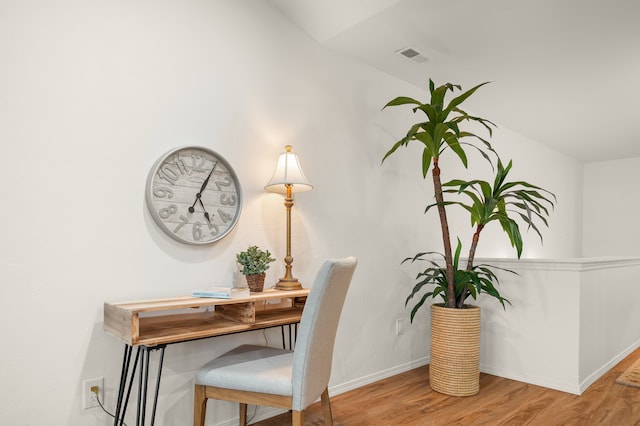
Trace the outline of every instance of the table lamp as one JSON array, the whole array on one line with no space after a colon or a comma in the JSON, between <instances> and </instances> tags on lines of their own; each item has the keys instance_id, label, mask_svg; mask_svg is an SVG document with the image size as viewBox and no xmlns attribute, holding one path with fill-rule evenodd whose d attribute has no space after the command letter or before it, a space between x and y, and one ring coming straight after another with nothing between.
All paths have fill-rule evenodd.
<instances>
[{"instance_id":1,"label":"table lamp","mask_svg":"<svg viewBox=\"0 0 640 426\"><path fill-rule=\"evenodd\" d=\"M292 270L293 257L291 255L291 209L294 204L293 197L293 192L302 192L311 190L313 187L308 182L301 169L299 160L297 155L292 152L292 147L287 145L284 152L280 154L275 171L269 182L265 187L265 191L285 194L286 222L286 245L285 270L285 275L276 283L275 288L279 290L294 290L301 289L302 286L298 279L293 277Z\"/></svg>"}]
</instances>

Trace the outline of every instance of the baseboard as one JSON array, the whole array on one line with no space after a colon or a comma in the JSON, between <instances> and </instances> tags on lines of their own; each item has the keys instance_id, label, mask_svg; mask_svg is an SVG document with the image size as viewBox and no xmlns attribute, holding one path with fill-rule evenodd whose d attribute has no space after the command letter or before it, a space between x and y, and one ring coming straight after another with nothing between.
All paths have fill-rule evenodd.
<instances>
[{"instance_id":1,"label":"baseboard","mask_svg":"<svg viewBox=\"0 0 640 426\"><path fill-rule=\"evenodd\" d=\"M344 383L329 387L329 394L332 396L341 394L378 381L428 364L430 360L430 357L425 357L384 370L353 380Z\"/></svg>"},{"instance_id":2,"label":"baseboard","mask_svg":"<svg viewBox=\"0 0 640 426\"><path fill-rule=\"evenodd\" d=\"M638 340L614 357L591 374L585 379L581 381L577 379L576 383L571 383L559 381L548 377L538 377L527 375L520 375L504 370L481 364L480 369L481 372L508 379L569 393L577 395L581 395L585 390L635 350L640 347L640 340Z\"/></svg>"},{"instance_id":3,"label":"baseboard","mask_svg":"<svg viewBox=\"0 0 640 426\"><path fill-rule=\"evenodd\" d=\"M580 389L577 383L571 383L560 381L547 377L538 377L534 376L513 374L512 372L496 368L481 364L480 367L480 371L484 373L520 382L543 387L577 395L580 395Z\"/></svg>"},{"instance_id":4,"label":"baseboard","mask_svg":"<svg viewBox=\"0 0 640 426\"><path fill-rule=\"evenodd\" d=\"M614 357L608 362L590 375L584 380L580 384L580 393L584 392L586 389L630 354L638 348L640 347L640 339L631 345L616 356Z\"/></svg>"}]
</instances>

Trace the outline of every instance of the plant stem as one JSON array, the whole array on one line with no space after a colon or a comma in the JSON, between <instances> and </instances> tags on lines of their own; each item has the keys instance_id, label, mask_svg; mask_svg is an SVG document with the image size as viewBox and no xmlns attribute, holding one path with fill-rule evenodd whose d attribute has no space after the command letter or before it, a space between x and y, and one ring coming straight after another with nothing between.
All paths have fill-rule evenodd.
<instances>
[{"instance_id":1,"label":"plant stem","mask_svg":"<svg viewBox=\"0 0 640 426\"><path fill-rule=\"evenodd\" d=\"M433 159L433 163L432 174L434 186L434 190L441 226L443 241L447 278L447 307L456 308L456 302L454 280L454 276L453 259L447 217L445 207L440 176L439 157L435 156Z\"/></svg>"},{"instance_id":2,"label":"plant stem","mask_svg":"<svg viewBox=\"0 0 640 426\"><path fill-rule=\"evenodd\" d=\"M479 241L481 231L483 230L484 226L483 224L479 224L477 227L472 239L471 247L470 248L468 257L467 270L471 270L473 267L473 263L477 246Z\"/></svg>"},{"instance_id":3,"label":"plant stem","mask_svg":"<svg viewBox=\"0 0 640 426\"><path fill-rule=\"evenodd\" d=\"M484 226L483 224L479 224L476 229L475 233L474 233L468 256L468 260L466 270L470 271L473 267L473 263L475 256L476 249L479 241L481 231L483 230ZM461 309L468 295L468 290L464 289L461 296L457 302L457 307Z\"/></svg>"}]
</instances>

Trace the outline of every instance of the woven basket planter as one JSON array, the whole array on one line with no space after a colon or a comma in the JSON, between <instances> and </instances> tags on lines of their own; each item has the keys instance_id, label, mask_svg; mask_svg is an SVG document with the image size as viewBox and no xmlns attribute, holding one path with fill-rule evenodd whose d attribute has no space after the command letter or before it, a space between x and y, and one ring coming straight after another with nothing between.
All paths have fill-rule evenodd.
<instances>
[{"instance_id":1,"label":"woven basket planter","mask_svg":"<svg viewBox=\"0 0 640 426\"><path fill-rule=\"evenodd\" d=\"M256 274L246 275L246 279L250 292L262 292L265 280L266 273Z\"/></svg>"},{"instance_id":2,"label":"woven basket planter","mask_svg":"<svg viewBox=\"0 0 640 426\"><path fill-rule=\"evenodd\" d=\"M480 321L480 308L476 306L465 305L464 309L456 309L444 308L442 304L433 304L431 308L431 359L429 369L431 388L440 393L453 396L468 396L477 394L479 390Z\"/></svg>"}]
</instances>

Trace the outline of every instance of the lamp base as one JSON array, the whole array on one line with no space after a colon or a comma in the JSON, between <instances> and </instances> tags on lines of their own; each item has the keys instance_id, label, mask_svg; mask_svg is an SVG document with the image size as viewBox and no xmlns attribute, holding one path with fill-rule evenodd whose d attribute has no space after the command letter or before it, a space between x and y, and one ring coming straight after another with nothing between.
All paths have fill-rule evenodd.
<instances>
[{"instance_id":1,"label":"lamp base","mask_svg":"<svg viewBox=\"0 0 640 426\"><path fill-rule=\"evenodd\" d=\"M301 283L296 279L295 278L291 280L281 279L276 283L275 288L277 290L282 290L286 291L295 290L299 290L303 288Z\"/></svg>"}]
</instances>

